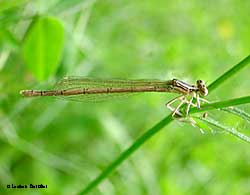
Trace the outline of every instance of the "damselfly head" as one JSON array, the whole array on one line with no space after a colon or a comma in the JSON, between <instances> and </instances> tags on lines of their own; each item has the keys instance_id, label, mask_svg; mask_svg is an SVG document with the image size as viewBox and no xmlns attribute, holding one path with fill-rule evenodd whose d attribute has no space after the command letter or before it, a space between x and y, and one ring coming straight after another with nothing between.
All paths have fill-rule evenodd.
<instances>
[{"instance_id":1,"label":"damselfly head","mask_svg":"<svg viewBox=\"0 0 250 195\"><path fill-rule=\"evenodd\" d=\"M207 96L208 94L208 90L204 81L202 80L197 80L197 87L199 91L202 96Z\"/></svg>"}]
</instances>

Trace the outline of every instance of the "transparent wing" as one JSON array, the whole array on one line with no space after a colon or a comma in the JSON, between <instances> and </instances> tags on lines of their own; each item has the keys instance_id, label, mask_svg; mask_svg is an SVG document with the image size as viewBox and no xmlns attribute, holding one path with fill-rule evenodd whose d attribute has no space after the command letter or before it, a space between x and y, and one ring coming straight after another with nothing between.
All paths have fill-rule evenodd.
<instances>
[{"instance_id":1,"label":"transparent wing","mask_svg":"<svg viewBox=\"0 0 250 195\"><path fill-rule=\"evenodd\" d=\"M116 88L124 88L137 87L152 86L156 86L161 87L166 85L168 81L152 80L138 80L108 79L100 79L81 77L66 77L61 80L55 84L54 89L55 90L79 89L85 89ZM60 98L76 101L87 101L96 102L109 100L115 98L119 98L126 97L132 95L138 94L137 92L133 93L123 92L125 93L109 93L89 94L85 94L66 96L57 96Z\"/></svg>"}]
</instances>

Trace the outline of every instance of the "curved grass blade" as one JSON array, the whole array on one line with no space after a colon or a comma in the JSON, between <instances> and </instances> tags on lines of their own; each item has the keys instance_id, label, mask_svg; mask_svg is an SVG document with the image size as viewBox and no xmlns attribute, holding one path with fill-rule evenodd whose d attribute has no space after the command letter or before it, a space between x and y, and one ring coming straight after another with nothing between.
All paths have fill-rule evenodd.
<instances>
[{"instance_id":1,"label":"curved grass blade","mask_svg":"<svg viewBox=\"0 0 250 195\"><path fill-rule=\"evenodd\" d=\"M86 188L82 190L79 194L85 194L92 190L95 187L103 180L117 167L133 153L145 142L164 127L172 121L174 120L171 115L169 115L166 117L150 129L147 131L140 137L127 149L121 154L120 154L118 158L111 163L107 168L103 170L101 174L89 183ZM210 104L205 104L201 109L193 108L190 109L190 113L194 113L203 112L209 110L215 109L232 106L240 104L249 103L250 103L250 96L239 98L238 98L221 102L217 102ZM227 131L233 133L238 137L244 139L248 140L247 139L237 131L235 132L234 128Z\"/></svg>"},{"instance_id":2,"label":"curved grass blade","mask_svg":"<svg viewBox=\"0 0 250 195\"><path fill-rule=\"evenodd\" d=\"M194 113L206 111L216 109L222 109L222 108L234 106L244 104L250 103L250 96L243 96L245 97L236 98L228 100L222 101L220 101L212 103L203 104L201 108L199 109L195 107L191 108L189 113L191 114Z\"/></svg>"},{"instance_id":3,"label":"curved grass blade","mask_svg":"<svg viewBox=\"0 0 250 195\"><path fill-rule=\"evenodd\" d=\"M216 88L224 82L230 78L237 73L247 65L250 64L250 55L248 55L248 56L234 66L222 75L215 80L215 81L211 83L208 87L209 92L213 91Z\"/></svg>"},{"instance_id":4,"label":"curved grass blade","mask_svg":"<svg viewBox=\"0 0 250 195\"><path fill-rule=\"evenodd\" d=\"M206 132L210 132L214 133L214 130L209 126L207 124L200 120L199 119L198 117L191 117L191 119L196 123L191 123L192 126L199 128L200 132L203 134Z\"/></svg>"},{"instance_id":5,"label":"curved grass blade","mask_svg":"<svg viewBox=\"0 0 250 195\"><path fill-rule=\"evenodd\" d=\"M150 129L147 131L140 137L126 150L116 159L105 169L102 171L100 175L91 182L90 182L88 186L79 193L80 194L82 195L87 193L93 189L95 187L104 179L118 166L126 159L135 151L147 140L149 139L158 132L164 127L172 121L173 121L173 119L171 115L169 115L166 117Z\"/></svg>"},{"instance_id":6,"label":"curved grass blade","mask_svg":"<svg viewBox=\"0 0 250 195\"><path fill-rule=\"evenodd\" d=\"M85 194L89 192L105 179L108 175L133 153L145 142L164 127L172 121L174 121L173 120L170 114L158 123L152 128L147 131L140 137L126 150L115 160L105 169L102 172L102 173L89 183L79 194ZM222 75L218 78L211 84L208 86L210 92L212 91L221 84L227 79L231 76L235 74L247 64L249 63L250 59L250 55L247 57L242 61L236 65L231 69ZM213 109L220 108L237 105L240 104L250 103L250 96L246 96L248 97L236 98L239 100L237 101L232 100L224 101L221 105L219 101L214 103L216 107L211 106L211 108L208 103L206 108L202 110L195 108L190 108L190 113L195 113ZM230 105L231 102L234 105Z\"/></svg>"},{"instance_id":7,"label":"curved grass blade","mask_svg":"<svg viewBox=\"0 0 250 195\"><path fill-rule=\"evenodd\" d=\"M238 116L249 123L250 123L250 114L249 114L243 110L235 107L229 107L227 108L221 108L223 109L220 109L224 111L235 115Z\"/></svg>"},{"instance_id":8,"label":"curved grass blade","mask_svg":"<svg viewBox=\"0 0 250 195\"><path fill-rule=\"evenodd\" d=\"M244 141L250 143L250 137L249 137L238 131L234 128L231 128L219 123L219 122L211 118L198 118L202 121L206 122L206 123L222 130L229 133L234 136L235 136Z\"/></svg>"}]
</instances>

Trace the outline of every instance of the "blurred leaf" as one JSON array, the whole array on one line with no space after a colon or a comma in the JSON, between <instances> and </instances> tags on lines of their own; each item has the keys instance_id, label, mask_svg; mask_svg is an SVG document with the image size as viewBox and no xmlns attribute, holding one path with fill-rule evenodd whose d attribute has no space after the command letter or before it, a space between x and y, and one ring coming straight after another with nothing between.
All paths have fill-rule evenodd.
<instances>
[{"instance_id":1,"label":"blurred leaf","mask_svg":"<svg viewBox=\"0 0 250 195\"><path fill-rule=\"evenodd\" d=\"M54 74L58 67L58 66L62 52L64 40L64 30L61 22L56 19L52 17L41 17L43 18L38 18L31 24L27 34L24 40L23 47L23 57L25 62L27 66L35 76L39 80L45 80L50 76Z\"/></svg>"},{"instance_id":2,"label":"blurred leaf","mask_svg":"<svg viewBox=\"0 0 250 195\"><path fill-rule=\"evenodd\" d=\"M52 12L59 13L57 12L62 12L62 11L71 9L73 7L77 7L81 8L82 6L80 5L84 3L85 4L93 3L91 2L94 0L89 1L75 0L68 1L66 0L61 0L57 2L54 6L54 7L49 8L54 11Z\"/></svg>"},{"instance_id":3,"label":"blurred leaf","mask_svg":"<svg viewBox=\"0 0 250 195\"><path fill-rule=\"evenodd\" d=\"M29 1L27 0L7 0L9 1L5 0L0 0L0 12L4 10L10 9L21 5Z\"/></svg>"},{"instance_id":4,"label":"blurred leaf","mask_svg":"<svg viewBox=\"0 0 250 195\"><path fill-rule=\"evenodd\" d=\"M5 26L7 26L11 24L17 24L17 21L21 20L22 18L21 12L19 7L13 7L15 8L5 10L1 12L0 10L0 25L2 29Z\"/></svg>"},{"instance_id":5,"label":"blurred leaf","mask_svg":"<svg viewBox=\"0 0 250 195\"><path fill-rule=\"evenodd\" d=\"M18 40L15 37L10 31L4 28L1 28L0 31L0 45L2 48L6 47L14 49L18 48L19 44Z\"/></svg>"}]
</instances>

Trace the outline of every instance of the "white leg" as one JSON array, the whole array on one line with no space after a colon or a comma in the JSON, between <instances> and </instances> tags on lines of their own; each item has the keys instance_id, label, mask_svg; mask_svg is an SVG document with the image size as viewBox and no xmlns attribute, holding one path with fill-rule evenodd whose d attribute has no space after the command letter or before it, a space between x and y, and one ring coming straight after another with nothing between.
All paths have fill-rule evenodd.
<instances>
[{"instance_id":1,"label":"white leg","mask_svg":"<svg viewBox=\"0 0 250 195\"><path fill-rule=\"evenodd\" d=\"M170 106L166 107L172 112L174 112L175 108L174 108ZM182 115L181 113L177 112L177 114Z\"/></svg>"},{"instance_id":2,"label":"white leg","mask_svg":"<svg viewBox=\"0 0 250 195\"><path fill-rule=\"evenodd\" d=\"M178 111L181 106L185 103L186 103L186 98L184 97L186 96L182 97L182 99L179 105L177 106L172 114L173 117L177 112L180 112ZM185 98L185 99L184 100L184 98Z\"/></svg>"},{"instance_id":3,"label":"white leg","mask_svg":"<svg viewBox=\"0 0 250 195\"><path fill-rule=\"evenodd\" d=\"M180 95L182 96L179 96L173 99L166 103L166 105L167 107L174 103L176 101L183 97L185 95Z\"/></svg>"},{"instance_id":4,"label":"white leg","mask_svg":"<svg viewBox=\"0 0 250 195\"><path fill-rule=\"evenodd\" d=\"M209 101L205 99L199 97L199 99L202 103L203 102L209 103Z\"/></svg>"},{"instance_id":5,"label":"white leg","mask_svg":"<svg viewBox=\"0 0 250 195\"><path fill-rule=\"evenodd\" d=\"M182 99L184 96L185 95L180 95L182 96L179 96L171 100L167 103L166 104L167 108L172 112L174 112L181 116L183 115L177 110L170 105L177 101Z\"/></svg>"},{"instance_id":6,"label":"white leg","mask_svg":"<svg viewBox=\"0 0 250 195\"><path fill-rule=\"evenodd\" d=\"M192 96L190 100L187 105L186 114L187 115L188 115L190 108L190 106L194 103L192 103L194 96L194 94L192 94Z\"/></svg>"},{"instance_id":7,"label":"white leg","mask_svg":"<svg viewBox=\"0 0 250 195\"><path fill-rule=\"evenodd\" d=\"M200 100L199 95L200 94L196 93L197 107L199 110L200 108Z\"/></svg>"},{"instance_id":8,"label":"white leg","mask_svg":"<svg viewBox=\"0 0 250 195\"><path fill-rule=\"evenodd\" d=\"M208 100L202 98L196 93L194 97L195 97L197 101L196 104L191 103L191 105L198 108L199 110L200 108L200 106L201 102L210 103Z\"/></svg>"},{"instance_id":9,"label":"white leg","mask_svg":"<svg viewBox=\"0 0 250 195\"><path fill-rule=\"evenodd\" d=\"M167 108L172 111L174 113L176 113L171 115L174 116L176 114L180 115L178 116L183 116L179 111L174 108L170 106Z\"/></svg>"}]
</instances>

